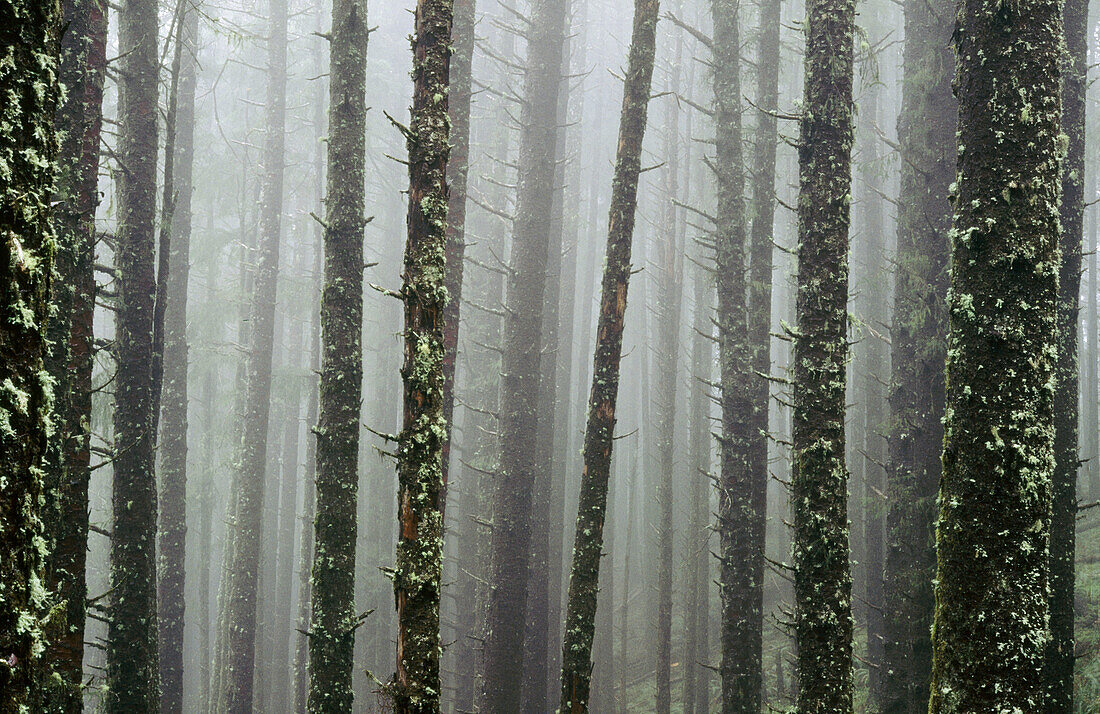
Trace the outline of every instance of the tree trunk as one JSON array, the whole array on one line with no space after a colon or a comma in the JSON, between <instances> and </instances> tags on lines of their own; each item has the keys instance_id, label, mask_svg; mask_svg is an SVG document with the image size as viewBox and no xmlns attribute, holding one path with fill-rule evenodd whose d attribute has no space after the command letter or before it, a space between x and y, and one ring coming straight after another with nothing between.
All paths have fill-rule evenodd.
<instances>
[{"instance_id":1,"label":"tree trunk","mask_svg":"<svg viewBox=\"0 0 1100 714\"><path fill-rule=\"evenodd\" d=\"M608 235L583 456L584 464L576 525L563 648L561 713L580 714L588 711L592 646L610 467L613 442L623 334L642 147L652 81L659 0L636 0L620 123L610 211Z\"/></svg>"},{"instance_id":2,"label":"tree trunk","mask_svg":"<svg viewBox=\"0 0 1100 714\"><path fill-rule=\"evenodd\" d=\"M1020 9L991 0L966 0L960 6L953 38L959 62L955 84L959 105L958 142L959 150L952 251L943 474L940 485L930 714L962 712L1041 711L1046 690L1042 667L1048 634L1048 555L1055 428L1054 403L1058 286L1062 21L1061 2L1041 0Z\"/></svg>"},{"instance_id":3,"label":"tree trunk","mask_svg":"<svg viewBox=\"0 0 1100 714\"><path fill-rule=\"evenodd\" d=\"M368 32L366 0L338 0L333 4L329 82L330 107L324 230L324 283L320 312L321 356L319 410L316 452L316 510L311 595L308 710L314 714L334 714L351 710L353 701L352 679L354 635L357 622L354 598L359 443L362 377L363 278L364 260L365 91Z\"/></svg>"},{"instance_id":4,"label":"tree trunk","mask_svg":"<svg viewBox=\"0 0 1100 714\"><path fill-rule=\"evenodd\" d=\"M4 583L0 618L0 713L13 714L30 711L38 705L42 683L48 676L42 652L47 640L42 628L49 604L43 590L48 553L42 542L46 536L42 501L50 496L45 475L47 442L51 435L51 381L44 367L55 239L51 204L54 190L57 137L54 121L61 94L57 71L60 58L62 10L57 2L0 1L0 36L7 58L0 72L0 92L6 98L0 128L0 158L5 177L0 186L0 233L4 247L0 336L0 421L0 462L4 476L0 481L0 582Z\"/></svg>"},{"instance_id":5,"label":"tree trunk","mask_svg":"<svg viewBox=\"0 0 1100 714\"><path fill-rule=\"evenodd\" d=\"M122 169L118 175L119 226L116 262L118 289L115 346L117 361L115 392L111 559L111 607L107 651L107 711L111 714L138 714L157 711L159 705L156 573L157 498L153 448L152 338L155 285L154 252L156 215L158 86L157 0L127 0L119 12L120 90L118 156Z\"/></svg>"},{"instance_id":6,"label":"tree trunk","mask_svg":"<svg viewBox=\"0 0 1100 714\"><path fill-rule=\"evenodd\" d=\"M161 692L160 706L162 714L182 714L184 694L183 674L185 577L187 428L188 391L187 298L190 262L191 209L197 67L198 8L191 2L183 2L180 7L173 71L178 80L175 104L174 180L176 196L171 196L170 257L161 267L166 271L163 335L163 372L159 450L161 458L158 587L158 614Z\"/></svg>"},{"instance_id":7,"label":"tree trunk","mask_svg":"<svg viewBox=\"0 0 1100 714\"><path fill-rule=\"evenodd\" d=\"M79 714L83 706L81 693L87 593L85 572L88 537L88 492L90 453L92 342L91 323L95 293L93 260L102 114L103 85L106 67L107 5L99 0L69 0L62 3L62 19L60 82L68 89L55 117L55 126L66 127L59 150L59 165L69 167L58 176L54 222L58 232L51 300L53 312L48 328L49 345L46 366L54 380L55 416L59 437L52 442L47 476L58 488L48 573L49 587L65 605L65 629L52 641L47 656L61 684L48 690L50 711Z\"/></svg>"},{"instance_id":8,"label":"tree trunk","mask_svg":"<svg viewBox=\"0 0 1100 714\"><path fill-rule=\"evenodd\" d=\"M811 0L807 3L805 86L799 139L798 268L797 324L794 349L794 394L791 501L794 521L795 615L799 679L798 710L818 714L849 714L852 710L852 627L844 421L847 354L848 242L851 175L854 2L850 0Z\"/></svg>"}]
</instances>

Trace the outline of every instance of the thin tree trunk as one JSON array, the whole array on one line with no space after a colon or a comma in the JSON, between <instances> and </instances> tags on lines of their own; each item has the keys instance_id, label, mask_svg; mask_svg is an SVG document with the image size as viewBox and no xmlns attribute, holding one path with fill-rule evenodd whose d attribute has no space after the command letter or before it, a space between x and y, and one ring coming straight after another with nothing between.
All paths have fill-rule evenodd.
<instances>
[{"instance_id":1,"label":"thin tree trunk","mask_svg":"<svg viewBox=\"0 0 1100 714\"><path fill-rule=\"evenodd\" d=\"M107 711L111 714L140 714L157 711L159 705L156 574L157 494L153 460L153 395L152 388L155 224L156 220L158 84L157 0L127 0L119 12L120 99L119 114L120 134L116 151L122 168L118 175L119 225L116 261L118 288L115 346L117 365L115 389L111 559L111 606L107 650Z\"/></svg>"},{"instance_id":2,"label":"thin tree trunk","mask_svg":"<svg viewBox=\"0 0 1100 714\"><path fill-rule=\"evenodd\" d=\"M659 0L636 0L620 123L615 172L613 182L606 253L583 457L584 463L575 534L563 649L561 713L580 714L588 711L592 649L610 466L613 442L623 334L642 147L645 132L653 72Z\"/></svg>"},{"instance_id":3,"label":"thin tree trunk","mask_svg":"<svg viewBox=\"0 0 1100 714\"><path fill-rule=\"evenodd\" d=\"M1055 468L1054 390L1057 348L1061 102L1062 2L1039 0L1019 9L991 0L966 0L960 5L953 39L959 62L955 84L959 104L958 141L959 150L952 251L943 475L940 482L930 713L1041 711L1046 691L1042 662L1048 634L1048 588L1052 474Z\"/></svg>"},{"instance_id":4,"label":"thin tree trunk","mask_svg":"<svg viewBox=\"0 0 1100 714\"><path fill-rule=\"evenodd\" d=\"M364 246L365 93L368 32L366 0L337 0L333 3L329 84L330 106L324 229L324 285L320 311L321 362L316 454L316 508L309 636L309 675L308 710L314 714L334 714L351 711L353 701L352 682L354 635L357 624L354 597L357 515L358 464L361 403Z\"/></svg>"},{"instance_id":5,"label":"thin tree trunk","mask_svg":"<svg viewBox=\"0 0 1100 714\"><path fill-rule=\"evenodd\" d=\"M798 710L818 714L849 714L852 710L852 667L853 625L851 611L844 420L847 354L848 240L851 178L853 50L855 4L853 0L810 0L807 4L805 86L799 141L798 267L797 328L794 338L794 397L791 502L794 522L795 614L799 677Z\"/></svg>"},{"instance_id":6,"label":"thin tree trunk","mask_svg":"<svg viewBox=\"0 0 1100 714\"><path fill-rule=\"evenodd\" d=\"M1098 321L1097 291L1100 287L1097 274L1097 219L1091 216L1088 222L1089 230L1088 248L1087 329L1086 342L1088 346L1085 362L1085 381L1086 389L1083 399L1085 414L1084 436L1086 448L1081 458L1085 463L1087 477L1082 484L1082 490L1092 502L1100 499L1100 386L1098 382L1098 359L1100 353L1097 349L1097 340L1100 336Z\"/></svg>"}]
</instances>

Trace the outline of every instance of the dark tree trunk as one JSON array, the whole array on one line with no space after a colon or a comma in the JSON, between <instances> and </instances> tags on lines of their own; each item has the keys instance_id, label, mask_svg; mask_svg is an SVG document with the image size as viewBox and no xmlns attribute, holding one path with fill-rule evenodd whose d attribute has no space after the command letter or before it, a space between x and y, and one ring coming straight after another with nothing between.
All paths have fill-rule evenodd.
<instances>
[{"instance_id":1,"label":"dark tree trunk","mask_svg":"<svg viewBox=\"0 0 1100 714\"><path fill-rule=\"evenodd\" d=\"M160 709L163 714L180 714L183 709L184 690L183 677L186 516L187 415L188 395L187 295L190 263L191 210L197 64L198 10L194 2L181 2L172 75L178 78L175 96L175 154L173 163L175 195L166 197L170 202L170 256L161 269L166 270L163 333L163 369L159 450L161 462L160 487L158 614L161 692Z\"/></svg>"},{"instance_id":2,"label":"dark tree trunk","mask_svg":"<svg viewBox=\"0 0 1100 714\"><path fill-rule=\"evenodd\" d=\"M816 714L849 714L852 710L852 665L853 625L851 611L844 420L847 354L848 242L851 175L854 0L811 0L807 3L805 85L799 140L798 267L797 323L794 345L794 396L791 501L794 522L795 614L799 678L798 711Z\"/></svg>"},{"instance_id":3,"label":"dark tree trunk","mask_svg":"<svg viewBox=\"0 0 1100 714\"><path fill-rule=\"evenodd\" d=\"M118 288L115 346L117 361L115 390L111 562L111 607L107 649L107 711L113 714L138 714L157 711L159 706L156 560L157 492L154 470L153 395L152 384L154 295L155 291L154 258L157 177L158 55L156 0L126 0L119 12L120 89L118 156L121 167L118 177L119 225L116 261Z\"/></svg>"},{"instance_id":4,"label":"dark tree trunk","mask_svg":"<svg viewBox=\"0 0 1100 714\"><path fill-rule=\"evenodd\" d=\"M1044 676L1048 685L1046 714L1072 714L1074 707L1074 604L1077 498L1079 459L1078 437L1079 393L1078 325L1081 276L1084 202L1087 67L1088 63L1088 0L1066 0L1063 5L1065 44L1063 67L1061 130L1069 140L1062 170L1060 222L1062 230L1060 245L1062 260L1059 276L1056 379L1054 398L1055 430L1055 463L1050 540L1050 640L1047 647Z\"/></svg>"},{"instance_id":5,"label":"dark tree trunk","mask_svg":"<svg viewBox=\"0 0 1100 714\"><path fill-rule=\"evenodd\" d=\"M546 467L536 449L540 419L553 419L553 415L537 409L542 348L542 321L553 202L557 136L557 110L566 21L566 0L536 0L531 8L518 161L518 185L510 266L507 277L506 310L504 325L500 403L500 474L493 480L494 498L489 601L487 615L482 713L507 714L520 710L523 676L524 624L526 620L532 519L531 513L537 473Z\"/></svg>"},{"instance_id":6,"label":"dark tree trunk","mask_svg":"<svg viewBox=\"0 0 1100 714\"><path fill-rule=\"evenodd\" d=\"M0 466L4 475L0 482L0 631L0 713L19 714L37 706L42 683L48 675L42 651L47 639L41 627L49 604L43 594L48 552L41 544L46 536L42 503L58 485L46 483L46 444L51 435L51 381L44 367L55 239L51 205L55 187L55 163L58 152L54 121L61 94L58 75L62 14L59 2L0 1L0 37L7 58L0 70L0 94L5 97L0 124L0 162L4 167L4 180L0 185L0 234L3 244L0 339L0 421Z\"/></svg>"},{"instance_id":7,"label":"dark tree trunk","mask_svg":"<svg viewBox=\"0 0 1100 714\"><path fill-rule=\"evenodd\" d=\"M366 61L368 38L366 0L338 0L333 4L329 82L330 107L324 230L324 284L320 310L321 356L320 389L316 455L316 507L309 636L309 677L308 710L314 714L334 714L351 711L353 700L352 680L354 635L357 624L354 597L359 443L361 402L364 244L365 106Z\"/></svg>"},{"instance_id":8,"label":"dark tree trunk","mask_svg":"<svg viewBox=\"0 0 1100 714\"><path fill-rule=\"evenodd\" d=\"M588 712L592 645L594 632L599 576L618 391L623 334L642 147L646 126L654 62L659 0L636 0L620 122L615 172L613 182L606 253L583 456L584 464L575 533L563 647L561 713L574 714Z\"/></svg>"},{"instance_id":9,"label":"dark tree trunk","mask_svg":"<svg viewBox=\"0 0 1100 714\"><path fill-rule=\"evenodd\" d=\"M249 326L250 339L245 374L242 434L232 486L235 522L230 523L222 590L223 625L219 633L225 658L225 670L219 671L218 714L252 714L256 663L257 599L266 485L276 295L281 229L285 151L287 37L287 0L271 0L269 5L268 76L263 165L259 219L260 239L254 271Z\"/></svg>"},{"instance_id":10,"label":"dark tree trunk","mask_svg":"<svg viewBox=\"0 0 1100 714\"><path fill-rule=\"evenodd\" d=\"M930 714L1042 710L1046 691L1042 664L1048 635L1048 588L1052 474L1055 469L1054 399L1057 347L1061 102L1062 2L1040 0L1020 9L991 0L966 0L960 5L953 39L959 61L955 83L959 106L958 137L959 150L952 249L943 473L940 483Z\"/></svg>"},{"instance_id":11,"label":"dark tree trunk","mask_svg":"<svg viewBox=\"0 0 1100 714\"><path fill-rule=\"evenodd\" d=\"M88 541L88 493L90 449L92 344L91 322L95 293L93 259L100 146L103 86L106 66L107 7L101 0L69 0L62 3L64 32L61 36L60 81L67 89L64 101L59 106L54 125L66 128L60 147L55 224L58 232L51 300L54 312L48 327L49 349L46 366L54 380L55 418L59 436L52 444L47 476L58 488L48 573L49 587L65 605L65 628L52 640L48 657L61 685L48 689L50 711L79 714L83 705L81 692L87 592L85 570Z\"/></svg>"},{"instance_id":12,"label":"dark tree trunk","mask_svg":"<svg viewBox=\"0 0 1100 714\"><path fill-rule=\"evenodd\" d=\"M950 45L951 23L943 21L955 6L943 0L906 0L901 108L898 120L900 187L898 206L895 287L891 332L890 427L888 443L886 550L884 576L884 683L881 707L883 714L927 714L931 663L930 631L934 606L932 589L935 567L933 527L941 466L944 402L944 370L947 324L946 306L951 208L947 196L955 174L956 105L950 84L955 61Z\"/></svg>"}]
</instances>

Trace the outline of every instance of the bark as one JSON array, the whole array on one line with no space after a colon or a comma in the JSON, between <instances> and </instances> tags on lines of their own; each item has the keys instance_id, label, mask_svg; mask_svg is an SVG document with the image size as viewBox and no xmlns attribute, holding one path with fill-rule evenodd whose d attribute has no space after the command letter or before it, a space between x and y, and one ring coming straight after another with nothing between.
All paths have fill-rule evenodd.
<instances>
[{"instance_id":1,"label":"bark","mask_svg":"<svg viewBox=\"0 0 1100 714\"><path fill-rule=\"evenodd\" d=\"M213 568L213 523L216 508L215 487L218 469L215 465L214 450L208 446L203 451L203 480L200 494L199 543L200 565L198 590L199 608L198 618L200 633L198 640L201 684L198 713L203 714L210 712L212 671L211 642L211 572ZM216 404L219 383L217 364L207 368L203 381L201 402L203 430L208 443L217 437ZM218 261L210 261L207 277L207 305L217 305L221 266ZM221 340L221 322L214 337ZM214 213L212 205L207 219L212 221Z\"/></svg>"},{"instance_id":2,"label":"bark","mask_svg":"<svg viewBox=\"0 0 1100 714\"><path fill-rule=\"evenodd\" d=\"M158 588L158 615L161 693L160 707L163 714L182 714L184 693L183 676L185 581L187 427L188 390L187 299L190 261L191 208L197 66L198 9L193 2L185 1L180 6L173 73L178 80L174 101L175 155L173 164L175 195L170 197L170 255L160 270L166 270L163 333L163 367L159 451L161 460L160 493Z\"/></svg>"},{"instance_id":3,"label":"bark","mask_svg":"<svg viewBox=\"0 0 1100 714\"><path fill-rule=\"evenodd\" d=\"M62 26L69 28L61 36L60 82L66 87L65 97L58 107L54 125L68 128L62 137L58 157L58 179L54 220L58 235L54 266L55 280L51 297L53 313L48 329L49 346L46 365L54 382L56 439L52 441L46 476L58 486L49 569L49 588L65 606L65 628L52 640L47 656L60 679L48 690L49 706L53 711L78 714L83 706L81 690L87 593L85 567L88 542L88 499L92 353L91 322L95 292L93 262L101 124L101 111L106 59L107 21L106 4L95 0L73 0L62 3Z\"/></svg>"},{"instance_id":4,"label":"bark","mask_svg":"<svg viewBox=\"0 0 1100 714\"><path fill-rule=\"evenodd\" d=\"M320 308L321 362L316 461L316 502L309 638L309 675L308 710L314 714L330 714L351 711L353 699L352 682L354 635L357 624L354 597L357 514L358 465L362 379L363 276L364 265L365 89L368 33L366 0L340 0L333 4L329 82L329 128L324 228L324 284Z\"/></svg>"},{"instance_id":5,"label":"bark","mask_svg":"<svg viewBox=\"0 0 1100 714\"><path fill-rule=\"evenodd\" d=\"M931 669L931 645L929 637L934 606L932 587L935 565L933 526L941 467L947 322L946 307L951 209L947 196L955 174L956 105L950 84L955 61L950 46L951 23L942 20L952 14L954 5L944 1L907 0L904 5L905 23L901 108L897 125L900 150L900 175L891 344L886 525L887 543L884 571L884 694L881 704L883 714L927 714Z\"/></svg>"},{"instance_id":6,"label":"bark","mask_svg":"<svg viewBox=\"0 0 1100 714\"><path fill-rule=\"evenodd\" d=\"M1056 382L1054 397L1055 431L1055 462L1050 540L1050 638L1044 663L1047 688L1046 714L1071 714L1074 709L1074 633L1075 539L1079 458L1078 431L1079 399L1078 325L1082 259L1084 201L1087 65L1088 3L1081 0L1068 0L1062 4L1065 40L1062 69L1063 73L1061 130L1067 138L1067 149L1062 168L1060 222L1062 231L1060 245L1062 261L1059 273L1057 359L1054 369Z\"/></svg>"},{"instance_id":7,"label":"bark","mask_svg":"<svg viewBox=\"0 0 1100 714\"><path fill-rule=\"evenodd\" d=\"M118 154L121 170L118 176L119 226L115 259L118 290L115 343L117 366L115 389L111 559L111 607L107 649L107 711L112 714L154 712L159 706L156 573L156 543L157 500L154 455L152 368L153 352L152 333L155 289L154 252L156 215L158 83L157 0L128 0L119 11L120 89Z\"/></svg>"},{"instance_id":8,"label":"bark","mask_svg":"<svg viewBox=\"0 0 1100 714\"><path fill-rule=\"evenodd\" d=\"M653 72L659 0L636 0L628 64L626 71L610 209L607 246L601 292L583 456L584 463L578 507L563 647L561 713L578 714L588 711L592 649L610 467L614 433L623 333L642 146L646 125Z\"/></svg>"},{"instance_id":9,"label":"bark","mask_svg":"<svg viewBox=\"0 0 1100 714\"><path fill-rule=\"evenodd\" d=\"M794 350L794 368L791 499L794 525L795 619L799 676L798 711L820 714L838 714L852 712L852 623L847 508L844 419L847 356L848 240L851 175L854 2L850 0L811 0L807 5L807 35L804 94L799 138L798 267L797 323Z\"/></svg>"},{"instance_id":10,"label":"bark","mask_svg":"<svg viewBox=\"0 0 1100 714\"><path fill-rule=\"evenodd\" d=\"M507 277L500 402L500 474L494 481L494 512L491 544L490 589L487 616L482 711L486 714L509 714L520 709L523 674L524 625L527 609L533 497L538 472L546 466L535 451L540 420L553 418L552 413L540 412L535 396L539 393L543 311L557 152L557 110L561 67L565 41L566 1L562 0L536 0L531 9L518 158L518 183L510 265Z\"/></svg>"},{"instance_id":11,"label":"bark","mask_svg":"<svg viewBox=\"0 0 1100 714\"><path fill-rule=\"evenodd\" d=\"M1051 517L1051 480L1055 465L1054 398L1058 293L1062 23L1061 2L1041 1L1018 8L984 0L967 0L960 6L953 40L959 60L955 83L959 106L958 137L959 150L952 246L943 473L940 488L930 713L1040 711L1044 698L1043 658L1048 638L1048 552Z\"/></svg>"},{"instance_id":12,"label":"bark","mask_svg":"<svg viewBox=\"0 0 1100 714\"><path fill-rule=\"evenodd\" d=\"M266 484L276 293L282 216L285 143L287 40L287 0L271 0L269 7L268 68L259 226L259 242L254 270L249 325L250 340L245 371L245 392L243 401L242 438L233 475L232 492L236 500L223 573L222 602L224 623L218 632L225 658L216 693L219 714L250 714L253 707L256 662L257 602Z\"/></svg>"},{"instance_id":13,"label":"bark","mask_svg":"<svg viewBox=\"0 0 1100 714\"><path fill-rule=\"evenodd\" d=\"M52 421L52 381L44 366L55 241L51 203L55 186L55 159L59 153L54 121L60 98L59 68L62 13L58 3L5 0L0 3L0 36L7 56L0 69L0 92L6 98L0 113L0 163L4 168L4 180L0 185L0 234L4 248L0 303L3 315L0 331L0 462L4 477L0 481L0 613L0 713L24 713L37 703L46 663L43 653L47 636L43 629L50 604L44 585L48 554L42 505L48 490L45 455L49 438L56 438Z\"/></svg>"}]
</instances>

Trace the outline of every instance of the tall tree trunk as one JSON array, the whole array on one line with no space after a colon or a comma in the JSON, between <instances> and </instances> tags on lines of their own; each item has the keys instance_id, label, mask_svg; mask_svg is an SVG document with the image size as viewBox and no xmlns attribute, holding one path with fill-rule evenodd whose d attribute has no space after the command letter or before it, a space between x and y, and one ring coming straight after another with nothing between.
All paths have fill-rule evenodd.
<instances>
[{"instance_id":1,"label":"tall tree trunk","mask_svg":"<svg viewBox=\"0 0 1100 714\"><path fill-rule=\"evenodd\" d=\"M46 536L42 503L48 495L44 459L51 434L51 381L44 367L55 239L51 206L55 185L55 165L58 149L54 120L61 95L59 76L62 11L58 2L0 1L0 36L7 58L0 70L0 92L5 97L0 124L0 160L6 176L0 186L0 230L4 251L0 307L4 314L0 330L0 419L0 461L4 475L0 482L0 582L4 582L0 618L0 713L13 714L29 711L38 704L40 688L47 675L42 651L46 643L42 625L49 604L43 589L48 553L41 543Z\"/></svg>"},{"instance_id":2,"label":"tall tree trunk","mask_svg":"<svg viewBox=\"0 0 1100 714\"><path fill-rule=\"evenodd\" d=\"M1082 490L1092 502L1100 498L1100 436L1100 391L1098 383L1098 360L1100 353L1097 349L1097 341L1099 337L1097 292L1100 287L1097 274L1097 220L1091 217L1088 222L1089 229L1088 250L1088 262L1086 343L1089 347L1085 359L1085 390L1083 400L1085 415L1084 425L1086 446L1082 457L1087 474L1082 485Z\"/></svg>"},{"instance_id":3,"label":"tall tree trunk","mask_svg":"<svg viewBox=\"0 0 1100 714\"><path fill-rule=\"evenodd\" d=\"M580 714L588 711L592 649L610 467L614 433L623 334L642 147L646 126L654 62L659 0L636 0L620 123L610 209L608 235L584 446L581 489L578 507L563 647L561 713Z\"/></svg>"},{"instance_id":4,"label":"tall tree trunk","mask_svg":"<svg viewBox=\"0 0 1100 714\"><path fill-rule=\"evenodd\" d=\"M364 265L365 87L368 32L366 0L334 0L332 15L329 98L330 106L324 229L324 285L320 309L321 357L319 419L317 428L315 529L311 595L308 710L314 714L334 714L351 710L353 701L352 680L354 635L357 624L354 599L359 445L362 373L363 276Z\"/></svg>"},{"instance_id":5,"label":"tall tree trunk","mask_svg":"<svg viewBox=\"0 0 1100 714\"><path fill-rule=\"evenodd\" d=\"M117 362L115 390L111 560L111 607L107 649L107 711L111 714L141 714L159 709L156 569L157 492L153 461L153 397L152 388L155 224L157 175L158 55L156 0L126 0L119 12L120 89L118 156L121 167L118 184L120 222L116 260L118 288L115 347Z\"/></svg>"},{"instance_id":6,"label":"tall tree trunk","mask_svg":"<svg viewBox=\"0 0 1100 714\"><path fill-rule=\"evenodd\" d=\"M491 536L491 568L484 675L484 714L511 714L521 707L524 629L527 607L533 495L538 471L546 467L535 450L540 419L552 419L554 415L539 411L535 397L539 391L542 344L542 321L557 152L557 110L566 21L566 0L536 0L531 7L518 160L518 185L504 324L500 410L501 473L494 480L494 512Z\"/></svg>"},{"instance_id":7,"label":"tall tree trunk","mask_svg":"<svg viewBox=\"0 0 1100 714\"><path fill-rule=\"evenodd\" d=\"M213 556L213 522L215 515L217 472L213 449L209 445L216 437L218 427L216 403L219 383L218 364L207 367L203 380L201 401L202 409L202 421L207 447L203 449L203 480L200 495L199 541L200 567L198 591L199 606L198 621L199 628L198 647L200 670L199 714L209 714L211 701L212 658L211 653L211 576ZM207 305L217 305L221 266L218 260L209 262L207 277ZM214 339L222 339L220 321ZM211 205L208 220L213 220L215 206Z\"/></svg>"},{"instance_id":8,"label":"tall tree trunk","mask_svg":"<svg viewBox=\"0 0 1100 714\"><path fill-rule=\"evenodd\" d=\"M52 544L47 585L65 605L65 627L51 643L47 656L61 683L48 691L50 711L78 714L82 709L82 666L85 636L86 596L85 570L88 541L88 491L90 456L92 342L91 323L95 293L93 260L102 114L103 86L106 66L107 6L100 0L68 0L62 3L61 63L58 77L67 90L57 112L54 125L65 128L58 155L60 167L56 196L55 223L58 232L51 300L53 313L48 328L49 345L46 366L54 382L55 424L60 436L52 444L47 476L58 488L58 501L50 540Z\"/></svg>"},{"instance_id":9,"label":"tall tree trunk","mask_svg":"<svg viewBox=\"0 0 1100 714\"><path fill-rule=\"evenodd\" d=\"M959 149L952 250L943 474L940 483L930 714L954 712L1041 711L1046 691L1042 665L1048 634L1048 588L1052 474L1055 469L1054 391L1057 349L1061 102L1062 2L1040 0L1020 9L991 0L966 0L960 5L953 39L959 61L955 84L959 104L958 139Z\"/></svg>"},{"instance_id":10,"label":"tall tree trunk","mask_svg":"<svg viewBox=\"0 0 1100 714\"><path fill-rule=\"evenodd\" d=\"M257 620L257 600L266 484L275 311L284 182L287 44L287 0L271 0L269 5L268 68L260 211L260 239L254 271L249 326L250 339L246 365L242 438L234 471L232 493L236 500L223 573L223 595L224 623L218 633L225 656L225 670L219 671L218 714L251 714L253 706Z\"/></svg>"},{"instance_id":11,"label":"tall tree trunk","mask_svg":"<svg viewBox=\"0 0 1100 714\"><path fill-rule=\"evenodd\" d=\"M943 20L952 14L954 5L943 0L906 0L901 107L897 124L900 159L895 286L891 332L890 433L888 444L886 550L884 576L884 683L881 707L883 714L927 714L931 666L930 631L934 606L932 587L935 568L933 527L941 467L944 403L944 371L947 325L946 303L951 212L947 194L955 176L956 105L951 86L954 58L950 45L951 23Z\"/></svg>"},{"instance_id":12,"label":"tall tree trunk","mask_svg":"<svg viewBox=\"0 0 1100 714\"><path fill-rule=\"evenodd\" d=\"M1055 417L1055 462L1050 540L1050 640L1047 647L1044 676L1048 685L1046 714L1071 714L1074 709L1074 600L1078 469L1080 456L1078 444L1079 394L1078 326L1082 258L1084 202L1087 66L1088 62L1088 0L1066 0L1063 4L1065 47L1063 61L1061 129L1068 139L1066 155L1062 166L1060 223L1062 231L1060 245L1062 261L1059 274L1057 360L1055 367L1054 413Z\"/></svg>"},{"instance_id":13,"label":"tall tree trunk","mask_svg":"<svg viewBox=\"0 0 1100 714\"><path fill-rule=\"evenodd\" d=\"M811 0L807 3L805 85L799 140L798 267L797 323L794 348L794 397L791 501L794 521L795 615L799 679L798 710L818 714L846 714L852 711L852 669L853 625L851 611L844 420L847 354L848 242L851 175L854 0Z\"/></svg>"},{"instance_id":14,"label":"tall tree trunk","mask_svg":"<svg viewBox=\"0 0 1100 714\"><path fill-rule=\"evenodd\" d=\"M449 85L453 7L452 0L417 0L414 37L413 104L407 138L410 183L402 295L405 330L404 360L401 372L404 389L403 427L398 439L398 530L397 560L393 576L398 618L397 669L392 687L396 714L438 714L441 684L439 668L440 638L439 604L442 563L443 455L446 433L443 398L444 377L444 312L448 297L444 283L448 195L446 177L450 146L447 96Z\"/></svg>"},{"instance_id":15,"label":"tall tree trunk","mask_svg":"<svg viewBox=\"0 0 1100 714\"><path fill-rule=\"evenodd\" d=\"M159 450L161 460L158 585L159 658L161 686L160 711L164 714L182 714L184 694L183 673L185 581L187 429L188 390L187 299L190 262L191 206L194 153L195 100L197 77L197 39L199 12L194 2L186 1L180 5L173 72L178 79L175 97L174 187L177 195L170 197L170 258L160 268L166 271L163 334L163 372Z\"/></svg>"}]
</instances>

